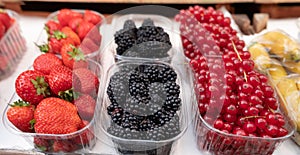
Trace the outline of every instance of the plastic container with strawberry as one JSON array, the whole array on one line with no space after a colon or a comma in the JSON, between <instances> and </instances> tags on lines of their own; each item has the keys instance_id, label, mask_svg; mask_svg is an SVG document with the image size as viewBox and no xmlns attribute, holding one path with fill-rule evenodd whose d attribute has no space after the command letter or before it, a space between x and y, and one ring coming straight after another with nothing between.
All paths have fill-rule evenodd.
<instances>
[{"instance_id":1,"label":"plastic container with strawberry","mask_svg":"<svg viewBox=\"0 0 300 155\"><path fill-rule=\"evenodd\" d=\"M183 90L181 83L181 76L174 67L162 62L144 61L140 61L136 60L135 62L129 61L121 61L110 67L108 74L103 98L104 100L100 118L101 123L97 123L99 129L103 131L99 133L102 141L113 148L118 152L122 154L149 154L166 155L172 153L172 146L176 145L177 140L183 135L187 127L187 109Z\"/></svg>"},{"instance_id":2,"label":"plastic container with strawberry","mask_svg":"<svg viewBox=\"0 0 300 155\"><path fill-rule=\"evenodd\" d=\"M99 54L102 40L101 27L106 21L103 15L97 12L90 10L78 10L66 9L62 9L52 13L47 17L45 25L44 30L40 35L36 43L40 50L40 51L48 53L54 53L60 55L61 48L64 43L74 43L74 45L79 47L81 52L86 56L95 60L98 59Z\"/></svg>"},{"instance_id":3,"label":"plastic container with strawberry","mask_svg":"<svg viewBox=\"0 0 300 155\"><path fill-rule=\"evenodd\" d=\"M26 51L26 44L25 40L22 35L21 32L19 24L19 15L15 12L11 10L5 9L0 9L0 79L3 79L11 75L17 66L20 61L20 60Z\"/></svg>"},{"instance_id":4,"label":"plastic container with strawberry","mask_svg":"<svg viewBox=\"0 0 300 155\"><path fill-rule=\"evenodd\" d=\"M29 144L37 150L47 153L72 152L85 153L91 151L96 142L95 130L95 118L102 100L98 92L102 73L102 69L99 64L90 59L81 60L80 62L74 62L71 68L70 63L66 63L56 55L49 53L38 55L34 62L32 68L21 73L17 78L15 82L15 88L16 92L10 100L3 114L3 122L8 131L21 136L25 138ZM75 50L73 46L68 44L71 50Z\"/></svg>"},{"instance_id":5,"label":"plastic container with strawberry","mask_svg":"<svg viewBox=\"0 0 300 155\"><path fill-rule=\"evenodd\" d=\"M220 12L210 7L206 9L197 5L186 10L181 10L179 14L175 16L175 20L180 23L180 28L184 53L189 61L190 66L193 71L195 100L194 109L195 113L194 126L198 148L215 154L272 154L277 147L284 141L293 135L295 129L295 125L284 111L281 111L276 93L269 83L267 77L254 69L254 62L250 59L251 55L247 50L244 50L245 45L244 41L239 39L235 30L232 29L230 25L231 21Z\"/></svg>"}]
</instances>

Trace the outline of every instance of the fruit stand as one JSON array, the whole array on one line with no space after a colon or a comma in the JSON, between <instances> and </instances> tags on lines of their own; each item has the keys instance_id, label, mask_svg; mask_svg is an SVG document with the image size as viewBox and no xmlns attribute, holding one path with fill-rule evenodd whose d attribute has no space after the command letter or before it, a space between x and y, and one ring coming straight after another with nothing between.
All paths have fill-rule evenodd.
<instances>
[{"instance_id":1,"label":"fruit stand","mask_svg":"<svg viewBox=\"0 0 300 155\"><path fill-rule=\"evenodd\" d=\"M266 70L264 66L271 68L279 64L272 61L264 62L270 59L284 64L289 62L289 58L293 61L298 62L297 51L290 57L278 52L279 47L266 58L255 55L258 50L254 43L259 43L271 52L273 47L260 40L266 32L281 29L289 37L294 38L290 42L299 40L297 22L297 18L268 19L266 30L252 35L244 35L229 27L237 28L232 18L226 9L218 12L211 7L205 8L194 6L178 12L175 17L167 17L155 15L131 14L132 9L127 10L127 15L104 15L95 11L73 10L74 15L68 17L75 19L75 14L81 18L91 12L101 18L102 22L98 21L91 25L90 33L81 31L78 24L73 27L68 23L62 24L60 13L67 10L45 13L45 17L37 14L20 13L18 20L22 36L26 42L26 50L21 53L12 73L0 80L0 109L1 113L0 138L0 150L24 150L28 151L37 150L50 153L66 152L108 154L171 154L178 155L186 153L193 154L233 154L237 153L246 154L283 154L296 155L300 153L300 147L294 142L297 125L292 121L297 110L290 112L289 105L294 99L287 98L289 94L277 90L281 85L267 81L273 70ZM32 105L36 106L34 128L24 132L9 119L12 114L8 114L9 105L21 98ZM49 85L50 95L33 101L22 94L29 93L23 90L21 82L27 80L19 75L27 70L39 70L34 76L43 77L46 73L45 80ZM67 132L58 130L59 126L45 123L44 116L53 117L50 113L54 113L62 118L67 119L76 129ZM196 18L192 18L187 12L193 10L209 11L216 16L222 17L222 20L210 20L213 16L198 18L195 13ZM40 56L46 56L40 52L56 53L55 60L40 60L39 66L35 64ZM63 46L57 51L49 41L54 38L58 40L65 39ZM230 93L237 97L228 98L230 102L222 97L221 89L227 93L229 88L225 87L222 82L230 85ZM70 58L63 57L72 53L84 52L84 63L80 53L74 62L69 62ZM79 91L79 98L60 93L61 91ZM90 99L94 102L92 115L86 111L87 103ZM63 25L69 25L68 29L51 26L49 21L58 22ZM212 85L206 86L208 79L202 79L201 74L210 73L212 79L208 80ZM226 78L215 79L222 76L226 77L236 75L235 80L237 87ZM207 101L208 93L205 98L201 97L202 90L212 93L211 101ZM71 81L70 86L57 86L58 82L65 84ZM219 72L222 68L222 58L225 63L225 72ZM215 28L208 22L214 22L222 28ZM292 49L297 49L293 43L289 43ZM39 140L45 140L48 144L36 142ZM88 22L93 23L91 19L81 19ZM243 66L241 70L231 66ZM175 11L171 8L162 7L169 11ZM45 70L44 63L51 67ZM138 102L140 106L129 106ZM71 111L75 106L79 112ZM221 29L229 33L221 34ZM80 97L84 98L84 103L80 102ZM204 25L200 25L197 21L201 20ZM209 86L222 86L217 89ZM288 69L286 74L293 74ZM53 125L57 130L51 131ZM73 38L70 42L65 38ZM204 54L198 54L197 49ZM64 104L64 109L58 106ZM76 143L75 149L71 143ZM53 65L54 61L60 65ZM45 31L45 22L48 27ZM69 143L60 143L66 140ZM150 51L157 54L146 53ZM247 98L249 104L244 102ZM77 37L71 32L76 32ZM50 102L54 107L49 107ZM226 104L227 108L221 109ZM220 53L226 53L220 57ZM219 41L213 42L214 38ZM276 74L275 79L280 76ZM156 104L160 101L162 105ZM225 102L220 105L215 104Z\"/></svg>"}]
</instances>

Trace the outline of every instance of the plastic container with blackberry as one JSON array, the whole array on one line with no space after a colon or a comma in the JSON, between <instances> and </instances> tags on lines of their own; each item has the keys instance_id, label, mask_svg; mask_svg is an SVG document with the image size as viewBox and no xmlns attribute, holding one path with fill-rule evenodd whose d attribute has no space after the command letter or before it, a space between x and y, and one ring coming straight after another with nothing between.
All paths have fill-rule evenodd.
<instances>
[{"instance_id":1,"label":"plastic container with blackberry","mask_svg":"<svg viewBox=\"0 0 300 155\"><path fill-rule=\"evenodd\" d=\"M122 28L115 31L114 36L114 40L116 45L115 49L116 53L116 60L127 60L139 58L140 59L152 60L155 59L163 61L170 61L172 57L173 53L171 38L167 32L166 28L168 25L168 23L162 26L159 19L163 17L152 16L148 17L142 16L142 18L138 15L131 18L124 18L128 16L126 16L120 19L125 20ZM172 23L170 23L169 33L172 29ZM140 26L136 26L138 22L142 22Z\"/></svg>"},{"instance_id":2,"label":"plastic container with blackberry","mask_svg":"<svg viewBox=\"0 0 300 155\"><path fill-rule=\"evenodd\" d=\"M98 124L104 133L105 137L101 136L101 139L106 139L105 143L110 143L120 154L134 154L165 155L170 153L174 144L183 134L187 127L187 123L185 101L181 85L180 76L177 72L176 69L165 63L161 62L139 61L134 62L122 61L117 63L109 69L108 77L104 97L104 105L101 112L101 123Z\"/></svg>"}]
</instances>

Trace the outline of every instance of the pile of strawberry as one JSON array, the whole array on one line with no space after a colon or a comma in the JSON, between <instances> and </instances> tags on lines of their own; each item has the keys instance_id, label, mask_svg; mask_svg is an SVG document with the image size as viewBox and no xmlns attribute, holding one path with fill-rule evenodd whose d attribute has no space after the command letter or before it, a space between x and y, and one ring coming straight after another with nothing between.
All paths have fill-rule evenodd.
<instances>
[{"instance_id":1,"label":"pile of strawberry","mask_svg":"<svg viewBox=\"0 0 300 155\"><path fill-rule=\"evenodd\" d=\"M15 86L16 92L21 99L11 104L6 114L9 121L17 128L23 132L37 133L37 135L50 134L57 135L55 136L35 136L34 139L35 146L43 151L50 152L57 152L61 151L66 152L71 152L91 143L94 138L93 130L90 124L94 116L96 101L99 85L99 79L95 72L89 69L90 61L81 61L80 65L69 66L60 58L56 55L51 53L46 53L38 56L34 61L33 66L33 70L27 70L21 73L17 78L15 82ZM75 47L71 44L66 44L66 47L71 47L65 50L67 54L73 51ZM58 135L63 134L70 134L70 136L63 138ZM75 132L78 134L71 134Z\"/></svg>"},{"instance_id":2,"label":"pile of strawberry","mask_svg":"<svg viewBox=\"0 0 300 155\"><path fill-rule=\"evenodd\" d=\"M13 24L15 21L15 19L11 18L5 10L0 9L0 41L1 39L4 35L5 35L8 30Z\"/></svg>"},{"instance_id":3,"label":"pile of strawberry","mask_svg":"<svg viewBox=\"0 0 300 155\"><path fill-rule=\"evenodd\" d=\"M46 44L42 45L38 45L38 46L42 52L49 53L61 54L61 49L65 43L74 45L76 47L80 46L83 55L89 54L98 50L100 46L101 40L101 36L99 30L100 25L103 20L99 13L89 10L84 10L84 12L80 12L69 9L60 9L54 18L47 21L44 28L48 35L48 39Z\"/></svg>"}]
</instances>

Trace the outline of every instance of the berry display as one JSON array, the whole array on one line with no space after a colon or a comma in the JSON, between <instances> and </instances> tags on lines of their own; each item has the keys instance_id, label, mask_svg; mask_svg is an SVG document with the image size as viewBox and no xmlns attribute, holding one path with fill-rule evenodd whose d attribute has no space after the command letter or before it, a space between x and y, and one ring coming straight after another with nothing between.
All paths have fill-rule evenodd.
<instances>
[{"instance_id":1,"label":"berry display","mask_svg":"<svg viewBox=\"0 0 300 155\"><path fill-rule=\"evenodd\" d=\"M179 22L183 47L185 56L189 59L190 66L193 71L196 97L198 104L198 109L201 116L206 122L221 132L241 136L269 138L276 138L288 135L288 129L284 127L287 123L284 118L283 114L278 112L278 103L273 89L268 83L267 77L254 69L254 63L250 58L250 53L244 49L246 43L237 37L237 32L230 27L231 22L229 18L224 16L222 12L216 10L211 7L206 8L195 6L185 10L181 10L179 14L175 16L175 20ZM214 140L216 135L223 139L227 136L218 135L217 133L208 131L205 138L209 142L204 144L202 139L198 141L200 147L206 149L211 146L210 151L214 151L217 154L226 149L228 154L235 154L239 153L246 154L250 152L253 154L261 153L263 148L266 154L272 153L276 144L281 142L274 141L269 148L265 148L266 145L271 145L263 141L254 148L237 150L235 149L247 143L247 140L238 140L242 143L233 143L236 139L218 142ZM199 130L205 128L199 124ZM285 131L279 133L279 129Z\"/></svg>"},{"instance_id":2,"label":"berry display","mask_svg":"<svg viewBox=\"0 0 300 155\"><path fill-rule=\"evenodd\" d=\"M115 42L118 46L116 50L118 55L128 56L133 57L159 58L168 57L168 52L172 46L169 36L162 27L155 26L153 21L149 18L144 20L141 26L137 28L133 20L126 20L124 24L122 29L118 31L114 34Z\"/></svg>"},{"instance_id":3,"label":"berry display","mask_svg":"<svg viewBox=\"0 0 300 155\"><path fill-rule=\"evenodd\" d=\"M181 108L180 87L176 82L177 75L173 69L166 65L162 64L150 64L145 63L137 66L135 65L123 67L111 77L107 90L107 94L111 103L107 108L107 112L111 117L112 125L108 128L108 132L113 135L119 137L129 139L157 140L165 140L174 137L180 133L179 118L177 112Z\"/></svg>"}]
</instances>

